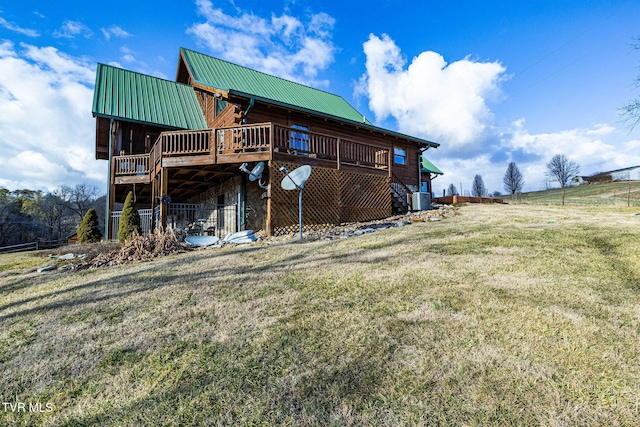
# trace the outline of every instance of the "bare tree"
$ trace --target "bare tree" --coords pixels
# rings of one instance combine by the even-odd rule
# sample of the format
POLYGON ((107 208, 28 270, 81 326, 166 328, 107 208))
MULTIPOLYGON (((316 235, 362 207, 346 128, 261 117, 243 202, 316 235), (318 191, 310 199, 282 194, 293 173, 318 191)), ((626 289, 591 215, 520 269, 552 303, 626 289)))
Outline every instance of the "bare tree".
POLYGON ((475 175, 474 180, 472 186, 472 195, 476 197, 485 197, 487 193, 487 191, 482 178, 481 175, 475 175))
POLYGON ((547 170, 546 175, 560 185, 562 189, 562 204, 564 207, 565 201, 565 194, 566 188, 569 184, 572 178, 576 176, 579 172, 580 168, 579 164, 571 160, 563 154, 556 154, 546 166, 547 170))
MULTIPOLYGON (((619 112, 627 126, 630 131, 640 122, 640 98, 636 97, 621 108, 619 112)), ((630 45, 635 50, 640 50, 640 37, 636 37, 635 42, 630 45)), ((632 84, 636 87, 640 87, 640 76, 637 76, 632 84)))
POLYGON ((91 186, 85 183, 78 184, 73 188, 64 185, 54 191, 54 195, 59 197, 63 202, 65 207, 75 214, 78 218, 78 222, 81 221, 86 212, 93 204, 100 193, 99 189, 95 186, 91 186))
POLYGON ((457 189, 455 185, 451 183, 448 188, 447 191, 447 195, 450 196, 458 196, 459 194, 457 189))
POLYGON ((521 192, 524 185, 524 181, 523 176, 515 162, 510 162, 503 178, 504 189, 512 195, 521 192))

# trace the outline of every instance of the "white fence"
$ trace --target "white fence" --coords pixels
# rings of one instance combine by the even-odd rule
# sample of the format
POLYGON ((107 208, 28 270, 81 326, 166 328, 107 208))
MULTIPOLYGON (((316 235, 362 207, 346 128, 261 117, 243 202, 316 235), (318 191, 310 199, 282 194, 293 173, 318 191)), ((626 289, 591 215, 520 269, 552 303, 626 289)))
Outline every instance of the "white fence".
MULTIPOLYGON (((227 234, 238 232, 240 222, 238 205, 197 204, 185 203, 170 203, 167 208, 167 228, 171 228, 184 235, 215 235, 223 239, 227 234)), ((138 211, 141 221, 142 236, 147 236, 154 227, 154 224, 159 222, 160 216, 160 210, 158 206, 154 209, 142 209, 138 211)), ((111 240, 117 240, 121 211, 113 211, 111 217, 111 240)))
POLYGON ((213 235, 223 238, 228 234, 237 232, 239 229, 238 205, 200 204, 172 203, 168 206, 167 221, 167 228, 172 228, 175 230, 183 232, 188 235, 195 235, 199 234, 213 235))
MULTIPOLYGON (((140 217, 142 236, 148 236, 149 232, 153 229, 153 209, 139 209, 138 213, 140 217)), ((118 240, 118 235, 121 213, 121 211, 113 211, 111 214, 111 240, 118 240)))

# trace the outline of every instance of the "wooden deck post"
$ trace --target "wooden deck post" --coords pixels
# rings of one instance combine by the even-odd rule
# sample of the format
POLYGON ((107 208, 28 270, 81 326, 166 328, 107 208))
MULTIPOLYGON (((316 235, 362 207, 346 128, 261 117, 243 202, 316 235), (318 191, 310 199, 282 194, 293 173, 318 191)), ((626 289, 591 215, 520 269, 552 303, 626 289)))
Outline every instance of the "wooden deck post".
POLYGON ((268 161, 269 171, 269 185, 267 191, 267 203, 266 222, 265 226, 268 238, 273 235, 272 219, 272 210, 273 206, 271 198, 272 194, 272 189, 274 184, 274 180, 273 178, 275 174, 274 171, 274 164, 273 160, 268 161))
MULTIPOLYGON (((168 193, 168 172, 167 168, 161 167, 160 176, 160 197, 168 193)), ((166 228, 167 223, 168 205, 161 203, 160 206, 160 223, 163 228, 166 228)))
POLYGON ((213 164, 217 164, 217 133, 216 129, 211 129, 209 140, 210 150, 210 154, 212 157, 212 162, 213 164))
POLYGON ((341 138, 337 138, 337 143, 336 141, 337 147, 336 146, 337 167, 336 165, 337 170, 340 170, 341 156, 340 154, 341 150, 341 138))
POLYGON ((269 161, 272 161, 274 156, 273 156, 275 145, 275 137, 274 133, 275 131, 275 127, 273 122, 270 123, 269 134, 269 149, 270 153, 269 157, 269 161))
POLYGON ((161 225, 155 221, 156 218, 155 213, 155 209, 158 205, 160 200, 157 193, 158 188, 157 185, 157 179, 156 175, 151 175, 150 179, 151 181, 150 186, 151 184, 151 198, 152 220, 152 229, 158 228, 161 225))

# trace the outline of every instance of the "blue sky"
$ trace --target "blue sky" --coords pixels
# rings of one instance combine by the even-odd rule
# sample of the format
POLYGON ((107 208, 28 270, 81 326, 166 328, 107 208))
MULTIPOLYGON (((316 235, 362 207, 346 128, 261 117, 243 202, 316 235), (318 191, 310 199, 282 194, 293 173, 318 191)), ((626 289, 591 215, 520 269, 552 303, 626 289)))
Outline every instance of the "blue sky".
POLYGON ((426 154, 446 174, 433 182, 437 194, 451 183, 468 192, 475 174, 481 174, 489 191, 503 191, 502 177, 510 160, 516 162, 524 175, 526 192, 546 187, 545 165, 555 153, 565 154, 580 164, 582 175, 640 164, 640 130, 629 131, 620 120, 618 108, 640 94, 631 84, 640 72, 640 53, 629 46, 640 33, 640 3, 632 1, 549 0, 541 1, 429 1, 381 0, 332 2, 311 0, 269 1, 177 0, 88 2, 82 1, 48 2, 25 0, 0 5, 0 187, 51 190, 59 186, 86 182, 106 189, 106 161, 94 160, 95 123, 90 112, 96 63, 101 62, 169 79, 175 79, 179 47, 185 47, 339 94, 377 125, 441 143, 441 147, 426 154))

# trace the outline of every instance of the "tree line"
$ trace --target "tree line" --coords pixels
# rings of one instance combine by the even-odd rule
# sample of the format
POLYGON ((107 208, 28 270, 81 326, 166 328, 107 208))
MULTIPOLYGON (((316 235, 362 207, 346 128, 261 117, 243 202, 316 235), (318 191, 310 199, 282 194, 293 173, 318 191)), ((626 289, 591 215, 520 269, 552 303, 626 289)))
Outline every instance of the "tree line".
POLYGON ((101 195, 97 187, 83 183, 72 187, 63 185, 51 192, 46 192, 39 190, 22 189, 13 191, 0 187, 0 247, 37 241, 46 242, 55 242, 64 240, 77 231, 78 226, 88 211, 93 208, 96 212, 98 228, 104 229, 104 220, 106 197, 101 195))
MULTIPOLYGON (((566 188, 574 177, 578 175, 580 169, 580 165, 563 154, 555 154, 546 166, 546 175, 553 181, 557 182, 560 186, 562 190, 562 205, 565 205, 565 194, 566 188)), ((521 193, 525 183, 523 175, 515 162, 510 162, 503 177, 503 183, 504 189, 508 194, 513 195, 521 193)), ((471 189, 472 196, 477 197, 489 197, 489 192, 486 188, 481 175, 475 175, 471 189)), ((446 196, 459 196, 458 190, 454 184, 450 184, 446 191, 446 196)), ((500 192, 496 191, 491 195, 496 196, 501 196, 500 192)))

